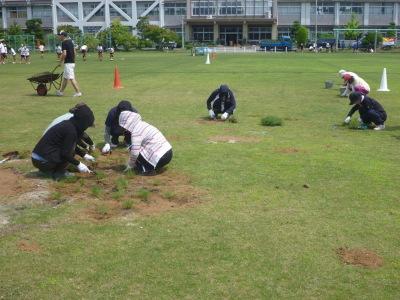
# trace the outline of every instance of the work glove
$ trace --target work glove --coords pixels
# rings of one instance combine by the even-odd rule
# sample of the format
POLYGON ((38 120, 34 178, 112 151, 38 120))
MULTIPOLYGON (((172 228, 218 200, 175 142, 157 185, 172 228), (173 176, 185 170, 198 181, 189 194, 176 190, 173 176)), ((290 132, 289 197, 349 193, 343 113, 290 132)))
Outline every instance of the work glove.
POLYGON ((209 115, 211 119, 215 119, 215 117, 216 117, 214 112, 211 108, 209 111, 209 115))
POLYGON ((83 158, 87 161, 91 162, 95 162, 95 158, 92 156, 88 154, 85 154, 83 158))
POLYGON ((347 116, 344 121, 345 124, 349 124, 351 119, 351 117, 349 116, 347 116))
POLYGON ((81 162, 80 162, 78 166, 77 167, 79 171, 79 172, 84 173, 92 173, 92 172, 86 165, 81 162))
POLYGON ((226 120, 229 116, 230 115, 226 112, 221 115, 221 120, 226 120))
POLYGON ((109 143, 106 143, 102 149, 102 153, 105 154, 109 153, 111 149, 111 147, 109 143))
POLYGON ((130 171, 134 169, 129 165, 127 165, 123 172, 125 173, 130 171))

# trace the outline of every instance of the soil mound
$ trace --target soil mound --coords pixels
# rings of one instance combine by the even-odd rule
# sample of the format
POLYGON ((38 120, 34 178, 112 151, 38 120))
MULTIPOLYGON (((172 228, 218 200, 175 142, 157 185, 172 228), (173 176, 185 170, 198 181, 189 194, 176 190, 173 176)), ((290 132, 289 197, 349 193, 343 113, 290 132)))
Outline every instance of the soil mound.
POLYGON ((346 264, 362 266, 370 268, 380 268, 383 264, 383 259, 374 252, 366 249, 351 249, 340 247, 336 251, 341 261, 346 264))

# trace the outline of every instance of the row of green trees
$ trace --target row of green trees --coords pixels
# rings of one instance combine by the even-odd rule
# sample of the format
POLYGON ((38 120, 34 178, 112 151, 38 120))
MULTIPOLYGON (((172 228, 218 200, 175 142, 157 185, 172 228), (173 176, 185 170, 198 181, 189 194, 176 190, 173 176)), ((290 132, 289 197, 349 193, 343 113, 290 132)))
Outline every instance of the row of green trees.
POLYGON ((42 20, 40 19, 31 19, 26 21, 26 28, 24 31, 21 26, 15 23, 9 26, 10 27, 6 30, 0 30, 0 38, 4 38, 7 35, 31 35, 35 36, 35 40, 39 42, 44 42, 45 32, 43 28, 42 27, 42 20))

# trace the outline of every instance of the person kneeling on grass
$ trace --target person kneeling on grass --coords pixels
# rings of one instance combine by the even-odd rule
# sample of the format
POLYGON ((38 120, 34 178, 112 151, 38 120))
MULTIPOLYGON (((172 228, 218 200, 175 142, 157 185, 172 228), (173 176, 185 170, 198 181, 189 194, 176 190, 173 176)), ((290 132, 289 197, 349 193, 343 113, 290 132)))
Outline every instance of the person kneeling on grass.
POLYGON ((361 128, 367 128, 373 122, 376 126, 373 130, 381 130, 385 129, 384 123, 387 119, 387 115, 382 105, 377 101, 369 97, 358 92, 354 92, 349 95, 350 105, 354 105, 349 112, 345 120, 343 121, 347 124, 350 123, 351 118, 355 111, 359 111, 361 122, 362 120, 361 128))
POLYGON ((236 102, 235 97, 233 93, 227 85, 221 85, 219 88, 212 92, 207 101, 207 108, 209 112, 210 119, 216 119, 219 113, 221 115, 221 120, 227 120, 234 112, 236 108, 236 102))
MULTIPOLYGON (((76 153, 87 161, 91 162, 95 162, 95 158, 87 152, 91 152, 95 150, 95 146, 93 141, 90 137, 86 132, 83 132, 79 139, 77 143, 76 152, 76 153)), ((81 107, 86 105, 85 103, 81 102, 80 102, 70 109, 69 112, 54 119, 46 129, 43 134, 44 136, 49 129, 62 122, 62 121, 69 120, 73 117, 75 112, 81 107)))
POLYGON ((80 173, 91 173, 91 170, 84 164, 74 158, 76 150, 76 146, 80 138, 86 129, 94 125, 94 114, 88 106, 85 105, 78 108, 71 119, 63 121, 52 127, 44 134, 35 147, 32 152, 31 158, 34 166, 41 171, 50 175, 56 180, 68 176, 72 176, 66 170, 69 163, 77 167, 80 173))
POLYGON ((105 145, 102 149, 102 153, 106 154, 110 152, 112 148, 116 148, 119 143, 119 137, 124 135, 124 140, 127 147, 131 144, 130 134, 126 134, 124 129, 119 125, 119 117, 122 111, 126 111, 137 112, 137 111, 128 100, 121 100, 119 104, 111 109, 108 114, 105 123, 105 134, 104 132, 105 145))
POLYGON ((127 167, 124 171, 128 171, 132 169, 137 173, 141 175, 155 175, 157 171, 158 171, 170 162, 173 156, 172 147, 161 132, 158 129, 142 120, 140 115, 134 112, 124 111, 120 114, 119 121, 120 126, 126 130, 131 136, 132 143, 130 147, 130 156, 127 167))

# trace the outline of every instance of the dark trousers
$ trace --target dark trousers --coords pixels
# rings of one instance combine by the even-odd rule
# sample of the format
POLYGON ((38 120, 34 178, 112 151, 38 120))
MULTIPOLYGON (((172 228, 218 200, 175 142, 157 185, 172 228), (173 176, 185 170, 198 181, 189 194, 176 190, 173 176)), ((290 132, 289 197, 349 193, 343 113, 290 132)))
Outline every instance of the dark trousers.
POLYGON ((130 145, 131 143, 131 134, 120 127, 118 127, 116 128, 111 130, 110 135, 111 133, 111 141, 113 144, 118 145, 119 143, 119 138, 120 136, 124 136, 124 140, 127 145, 130 145))
POLYGON ((64 174, 67 168, 68 164, 68 162, 58 163, 46 162, 38 160, 31 158, 33 166, 40 170, 41 172, 46 173, 52 176, 53 178, 58 176, 58 174, 64 174))
POLYGON ((162 168, 169 163, 172 159, 173 153, 171 148, 170 150, 165 153, 160 159, 155 167, 151 165, 140 153, 136 161, 135 170, 138 173, 144 175, 154 175, 154 173, 162 168))
POLYGON ((360 116, 363 122, 366 124, 374 123, 376 125, 382 125, 386 121, 387 117, 386 113, 382 112, 384 113, 371 109, 366 111, 361 111, 360 109, 360 116))

